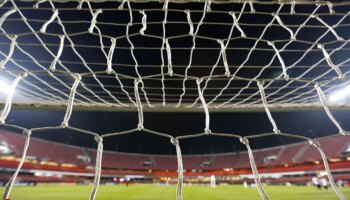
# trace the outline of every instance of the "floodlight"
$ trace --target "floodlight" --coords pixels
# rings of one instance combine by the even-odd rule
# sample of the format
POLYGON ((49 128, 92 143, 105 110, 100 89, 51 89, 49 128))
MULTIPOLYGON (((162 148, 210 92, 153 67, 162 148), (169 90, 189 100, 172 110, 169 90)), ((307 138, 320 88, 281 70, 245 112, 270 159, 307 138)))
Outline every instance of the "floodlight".
POLYGON ((6 81, 2 80, 0 80, 0 94, 7 94, 11 93, 13 89, 12 88, 6 81))
POLYGON ((339 91, 334 93, 330 96, 329 100, 332 102, 337 102, 342 100, 345 99, 346 95, 346 93, 342 91, 339 91))
POLYGON ((346 92, 349 96, 350 95, 350 85, 345 88, 345 94, 346 92))

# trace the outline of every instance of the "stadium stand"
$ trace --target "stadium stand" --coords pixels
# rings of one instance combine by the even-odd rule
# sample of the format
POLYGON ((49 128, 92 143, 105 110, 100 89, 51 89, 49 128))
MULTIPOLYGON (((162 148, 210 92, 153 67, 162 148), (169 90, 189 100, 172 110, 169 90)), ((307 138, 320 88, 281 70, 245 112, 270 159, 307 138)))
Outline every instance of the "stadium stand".
MULTIPOLYGON (((339 158, 344 156, 343 153, 346 148, 349 147, 349 138, 342 140, 344 139, 334 138, 328 138, 330 139, 320 141, 320 145, 321 144, 324 151, 328 158, 329 159, 335 158, 339 158)), ((307 149, 297 161, 297 162, 302 163, 310 161, 311 162, 315 160, 319 160, 321 159, 319 153, 315 149, 310 146, 307 149)))
POLYGON ((171 156, 162 156, 156 155, 158 156, 154 156, 155 163, 153 167, 154 170, 163 170, 161 169, 170 170, 176 170, 177 168, 177 159, 175 157, 171 156))
MULTIPOLYGON (((83 158, 88 156, 82 148, 53 142, 43 140, 35 138, 31 142, 27 153, 28 157, 36 158, 37 160, 44 161, 53 161, 59 163, 68 163, 73 164, 77 166, 86 166, 86 161, 90 159, 78 159, 83 158)), ((5 131, 1 131, 0 138, 6 142, 15 154, 16 156, 20 156, 24 145, 24 139, 21 135, 15 134, 10 133, 5 131)))
POLYGON ((236 156, 236 154, 232 155, 231 153, 231 156, 227 156, 226 154, 219 154, 215 156, 215 162, 214 164, 215 168, 219 169, 223 169, 228 167, 226 166, 233 166, 235 161, 236 157, 238 157, 238 153, 236 156))
MULTIPOLYGON (((150 162, 151 160, 151 156, 149 155, 133 154, 120 153, 116 152, 104 151, 103 156, 102 167, 108 169, 123 169, 136 170, 140 170, 149 169, 143 165, 144 162, 150 162)), ((93 162, 96 154, 96 150, 88 149, 86 149, 86 151, 91 158, 92 158, 93 162)))
POLYGON ((273 166, 275 165, 276 166, 288 164, 290 164, 294 163, 294 156, 298 154, 298 153, 302 148, 303 147, 307 146, 307 144, 296 144, 287 146, 284 147, 280 147, 282 148, 281 151, 283 153, 280 153, 277 160, 273 162, 269 163, 273 166))
MULTIPOLYGON (((58 182, 82 182, 91 180, 96 153, 96 149, 91 149, 63 144, 44 140, 32 137, 29 149, 27 159, 23 167, 24 172, 41 171, 55 171, 69 174, 68 176, 50 177, 44 177, 36 176, 31 179, 27 173, 20 176, 22 181, 45 182, 51 183, 58 182), (86 177, 73 176, 69 173, 83 174, 86 177)), ((304 176, 284 177, 274 180, 276 184, 283 182, 300 183, 310 179, 307 174, 324 170, 321 158, 318 152, 309 144, 305 142, 301 143, 293 144, 257 150, 253 151, 256 163, 261 173, 287 173, 303 172, 304 176)), ((104 177, 124 176, 129 175, 148 177, 177 177, 177 163, 176 156, 170 155, 153 155, 104 151, 102 165, 104 177)), ((222 176, 245 175, 251 174, 250 166, 247 152, 242 152, 226 153, 206 155, 184 155, 183 160, 186 177, 204 176, 217 175, 222 176)), ((350 156, 345 152, 350 146, 350 137, 335 138, 322 139, 320 142, 329 160, 331 169, 337 172, 350 173, 350 156)), ((8 147, 11 150, 5 154, 0 155, 0 166, 4 169, 12 169, 16 168, 24 143, 24 137, 20 135, 5 131, 0 131, 0 145, 8 147)), ((0 182, 6 182, 9 178, 8 171, 0 171, 0 182)), ((342 174, 335 174, 335 176, 350 181, 350 176, 342 174)), ((229 183, 241 183, 243 179, 226 181, 229 183)), ((267 182, 273 182, 267 178, 267 182)))
POLYGON ((212 157, 214 157, 214 155, 212 156, 210 155, 196 155, 194 156, 184 156, 183 158, 183 162, 184 168, 189 170, 200 169, 212 169, 213 164, 212 159, 212 157), (208 163, 209 164, 204 164, 204 163, 208 163))

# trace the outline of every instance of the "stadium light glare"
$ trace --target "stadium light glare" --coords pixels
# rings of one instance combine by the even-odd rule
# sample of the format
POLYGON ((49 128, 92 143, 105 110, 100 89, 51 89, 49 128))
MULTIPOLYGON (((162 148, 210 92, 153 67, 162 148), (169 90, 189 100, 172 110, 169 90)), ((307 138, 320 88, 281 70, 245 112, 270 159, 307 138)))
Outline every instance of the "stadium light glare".
POLYGON ((331 95, 329 99, 331 102, 337 102, 341 101, 345 99, 347 95, 347 93, 343 91, 340 91, 336 92, 332 94, 331 95))
POLYGON ((11 94, 9 93, 13 92, 13 90, 10 85, 3 80, 0 80, 0 93, 5 94, 11 94))
POLYGON ((339 90, 330 95, 329 100, 334 103, 336 102, 340 103, 338 102, 344 102, 349 96, 350 98, 350 85, 346 87, 341 90, 339 90))
POLYGON ((349 95, 350 95, 350 85, 345 88, 345 92, 349 95))

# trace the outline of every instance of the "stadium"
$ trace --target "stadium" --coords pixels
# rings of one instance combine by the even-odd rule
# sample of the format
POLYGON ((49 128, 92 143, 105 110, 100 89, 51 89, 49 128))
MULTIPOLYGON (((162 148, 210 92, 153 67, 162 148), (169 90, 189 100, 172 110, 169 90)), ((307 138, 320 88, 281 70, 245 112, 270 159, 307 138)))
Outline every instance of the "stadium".
POLYGON ((79 200, 86 199, 165 200, 169 199, 184 200, 272 199, 345 200, 350 198, 350 113, 350 67, 349 62, 350 2, 341 0, 333 1, 289 0, 77 0, 2 0, 0 5, 0 189, 4 200, 65 199, 79 200))
MULTIPOLYGON (((84 148, 33 138, 31 142, 32 146, 28 149, 27 158, 18 177, 17 184, 30 186, 39 185, 90 185, 93 181, 96 149, 84 148)), ((253 151, 256 165, 259 169, 261 181, 267 184, 280 186, 293 185, 304 186, 311 183, 311 177, 323 172, 324 168, 319 153, 307 143, 299 143, 253 151)), ((125 185, 129 183, 131 188, 139 184, 176 185, 177 181, 177 161, 176 156, 164 155, 152 155, 129 153, 122 153, 110 151, 105 151, 103 155, 101 185, 125 185)), ((247 152, 201 155, 183 155, 184 181, 185 185, 210 185, 210 176, 215 175, 217 185, 239 185, 243 188, 244 181, 248 185, 254 185, 254 179, 251 171, 247 152)), ((321 145, 329 147, 324 150, 328 157, 333 174, 334 180, 343 180, 346 185, 350 180, 350 161, 349 157, 350 149, 350 137, 346 140, 339 138, 328 138, 320 141, 321 145)), ((3 149, 1 160, 2 171, 1 176, 1 182, 5 185, 17 167, 24 141, 22 136, 7 132, 1 132, 1 149, 3 149)))

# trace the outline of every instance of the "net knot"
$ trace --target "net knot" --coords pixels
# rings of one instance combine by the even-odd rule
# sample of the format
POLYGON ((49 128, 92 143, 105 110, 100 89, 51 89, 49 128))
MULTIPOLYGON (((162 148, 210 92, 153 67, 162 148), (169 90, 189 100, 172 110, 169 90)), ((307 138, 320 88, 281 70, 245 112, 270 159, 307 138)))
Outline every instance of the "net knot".
POLYGON ((290 14, 294 15, 295 13, 295 6, 296 2, 295 1, 291 1, 291 7, 290 14))
POLYGON ((40 0, 35 4, 33 6, 34 9, 38 9, 40 5, 41 4, 47 1, 45 0, 40 0))
POLYGON ((103 138, 100 136, 95 136, 94 138, 97 143, 103 142, 103 138))
POLYGON ((316 88, 314 89, 320 88, 321 84, 317 82, 314 86, 316 88))
MULTIPOLYGON (((334 24, 336 25, 332 25, 331 28, 333 28, 333 29, 338 27, 340 25, 334 24)), ((345 38, 340 37, 337 39, 343 41, 344 39, 345 38)))
POLYGON ((221 57, 222 57, 225 70, 225 76, 229 77, 230 75, 229 67, 226 54, 226 47, 223 40, 218 39, 217 41, 220 45, 221 49, 221 57))
POLYGON ((68 122, 62 122, 61 125, 62 128, 65 128, 69 126, 68 122))
POLYGON ((140 10, 139 13, 142 14, 143 18, 142 16, 142 27, 140 31, 140 34, 143 35, 144 35, 145 30, 146 32, 147 26, 147 16, 144 10, 140 10))
POLYGON ((209 0, 207 1, 206 12, 211 12, 211 2, 212 4, 211 0, 209 0))
POLYGON ((279 129, 273 129, 273 132, 278 135, 282 133, 281 132, 279 129))
POLYGON ((168 72, 167 72, 169 76, 173 76, 172 62, 172 58, 171 49, 168 39, 163 38, 163 43, 165 43, 166 47, 167 56, 168 62, 168 72))
POLYGON ((25 129, 22 134, 25 136, 30 136, 32 132, 29 130, 25 129))
POLYGON ((111 38, 111 44, 107 57, 107 66, 106 73, 108 74, 112 74, 113 71, 112 64, 113 66, 112 62, 113 56, 115 49, 117 40, 115 39, 117 38, 111 38))
POLYGON ((326 5, 326 2, 323 0, 316 0, 315 3, 315 5, 320 6, 326 5))
POLYGON ((79 73, 74 73, 73 76, 77 81, 81 81, 82 77, 79 73))
POLYGON ((16 35, 10 35, 10 39, 16 41, 16 39, 19 37, 16 35))
POLYGON ((255 12, 254 6, 252 0, 249 0, 250 12, 252 14, 256 13, 255 12))
POLYGON ((321 49, 325 47, 321 44, 319 44, 318 43, 317 48, 321 49))
POLYGON ((338 133, 341 135, 349 135, 349 132, 344 130, 342 130, 338 133))
POLYGON ((168 2, 169 4, 168 0, 165 0, 164 3, 163 8, 162 6, 162 11, 167 11, 168 9, 168 2))
POLYGON ((321 147, 320 146, 320 143, 317 141, 310 139, 309 142, 309 144, 317 148, 321 147))
POLYGON ((77 7, 77 10, 81 10, 84 2, 86 0, 79 0, 79 3, 77 7))
POLYGON ((113 70, 109 68, 107 69, 106 70, 107 75, 108 74, 112 74, 113 70))
POLYGON ((135 78, 134 84, 135 82, 137 84, 142 82, 142 78, 138 77, 140 78, 135 78))
POLYGON ((64 45, 65 35, 59 35, 60 41, 59 48, 55 57, 54 56, 54 60, 51 63, 51 64, 49 68, 51 71, 55 71, 56 69, 57 62, 58 62, 60 57, 61 57, 64 47, 64 45))
POLYGON ((88 30, 89 33, 93 33, 93 31, 96 25, 97 21, 97 19, 98 15, 102 13, 103 12, 102 9, 98 9, 94 14, 93 12, 93 18, 92 16, 91 24, 88 30))
POLYGON ((230 11, 229 13, 231 16, 235 16, 235 12, 234 11, 230 11))
POLYGON ((249 140, 245 137, 240 137, 240 142, 245 145, 249 144, 249 140))
POLYGON ((28 75, 28 73, 27 72, 23 72, 18 75, 22 78, 26 78, 28 75))
POLYGON ((201 84, 203 80, 203 78, 197 78, 196 82, 197 84, 201 84))
POLYGON ((137 126, 137 130, 140 131, 141 131, 145 128, 144 127, 142 124, 138 124, 137 126))
POLYGON ((210 135, 211 134, 211 130, 207 128, 204 129, 205 133, 204 131, 205 135, 210 135))
POLYGON ((139 93, 138 88, 139 83, 142 83, 142 81, 141 77, 139 77, 135 79, 134 87, 134 91, 137 104, 138 116, 139 121, 138 125, 138 129, 140 132, 143 128, 143 124, 144 120, 143 114, 142 105, 139 93))
POLYGON ((127 0, 123 0, 118 7, 118 10, 123 10, 124 9, 124 5, 126 1, 127 0))
POLYGON ((257 81, 257 85, 259 86, 263 86, 265 84, 264 81, 257 81))
POLYGON ((173 145, 178 145, 179 143, 178 139, 173 137, 170 139, 170 140, 173 145))
POLYGON ((194 36, 194 30, 193 23, 191 19, 191 15, 190 10, 186 9, 188 10, 183 11, 185 12, 187 16, 187 20, 190 27, 189 34, 190 36, 194 36))
POLYGON ((335 13, 335 11, 334 11, 332 2, 328 1, 326 3, 327 7, 328 5, 330 15, 334 15, 335 13))

